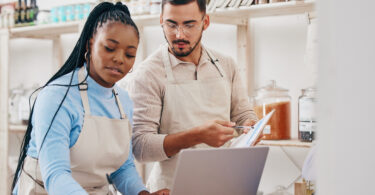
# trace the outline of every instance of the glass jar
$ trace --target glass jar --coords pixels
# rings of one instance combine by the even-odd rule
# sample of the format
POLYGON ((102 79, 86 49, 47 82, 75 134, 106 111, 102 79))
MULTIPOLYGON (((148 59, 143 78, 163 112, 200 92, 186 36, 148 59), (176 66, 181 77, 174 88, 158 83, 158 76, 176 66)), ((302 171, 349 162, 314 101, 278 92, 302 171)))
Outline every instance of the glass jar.
POLYGON ((146 14, 150 14, 150 0, 139 0, 139 4, 138 9, 139 9, 138 13, 142 15, 146 14))
POLYGON ((30 111, 29 106, 29 100, 27 95, 27 91, 25 90, 23 90, 23 92, 20 98, 18 105, 18 109, 19 119, 20 119, 22 124, 25 125, 29 124, 28 123, 30 111))
POLYGON ((140 3, 139 5, 139 0, 130 0, 129 4, 128 5, 129 10, 132 15, 139 15, 139 9, 140 11, 139 7, 140 3))
POLYGON ((265 4, 269 3, 269 0, 256 0, 255 3, 256 4, 265 4))
POLYGON ((9 123, 15 125, 20 125, 22 122, 19 112, 19 105, 20 101, 22 98, 23 91, 21 88, 18 88, 11 90, 10 94, 9 103, 9 123))
POLYGON ((91 3, 84 3, 83 6, 83 18, 86 19, 87 19, 89 15, 91 10, 93 7, 91 3))
POLYGON ((40 10, 38 14, 37 20, 37 24, 46 24, 50 23, 50 17, 51 19, 50 11, 48 10, 40 10))
POLYGON ((74 21, 75 19, 75 10, 73 5, 66 5, 65 8, 66 21, 74 21))
POLYGON ((260 120, 262 118, 274 109, 276 110, 272 117, 263 131, 263 135, 262 139, 267 140, 281 140, 290 139, 291 119, 291 98, 288 93, 288 90, 276 86, 276 83, 273 79, 270 84, 266 86, 256 90, 255 104, 254 109, 257 116, 260 120))
POLYGON ((161 0, 151 0, 150 10, 150 14, 160 14, 161 12, 161 0))
POLYGON ((300 141, 312 142, 314 140, 314 136, 316 129, 316 110, 315 112, 316 104, 316 99, 315 97, 316 93, 316 89, 314 88, 308 88, 306 89, 302 89, 302 94, 299 98, 298 105, 298 115, 299 121, 298 128, 299 126, 298 136, 300 141))

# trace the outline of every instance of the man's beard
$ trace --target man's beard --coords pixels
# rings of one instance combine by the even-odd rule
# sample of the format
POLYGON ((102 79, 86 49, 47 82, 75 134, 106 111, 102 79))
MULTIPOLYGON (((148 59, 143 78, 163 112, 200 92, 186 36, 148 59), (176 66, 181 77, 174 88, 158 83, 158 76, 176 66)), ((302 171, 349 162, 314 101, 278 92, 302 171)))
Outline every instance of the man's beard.
POLYGON ((190 44, 190 42, 186 40, 182 39, 179 39, 172 41, 172 44, 169 42, 165 35, 164 35, 173 53, 176 57, 185 57, 190 55, 194 50, 200 42, 202 37, 202 32, 198 40, 194 46, 189 48, 188 51, 184 52, 180 51, 179 49, 175 49, 173 46, 173 44, 180 43, 178 42, 183 42, 187 44, 190 44))

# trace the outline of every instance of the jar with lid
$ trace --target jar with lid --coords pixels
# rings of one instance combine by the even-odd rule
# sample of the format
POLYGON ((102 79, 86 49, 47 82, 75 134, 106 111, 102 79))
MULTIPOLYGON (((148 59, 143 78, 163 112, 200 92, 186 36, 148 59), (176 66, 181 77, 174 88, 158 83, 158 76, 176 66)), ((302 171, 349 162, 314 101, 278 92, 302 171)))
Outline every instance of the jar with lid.
POLYGON ((19 109, 19 104, 22 98, 22 96, 24 92, 22 88, 16 88, 12 90, 11 89, 9 100, 9 123, 15 125, 19 125, 22 123, 22 119, 20 118, 19 109))
POLYGON ((35 84, 31 86, 33 87, 27 88, 29 89, 24 90, 23 95, 20 100, 19 105, 19 118, 20 118, 23 125, 27 125, 29 121, 29 117, 31 109, 31 108, 35 102, 37 94, 37 89, 39 89, 39 85, 37 84, 35 84))
POLYGON ((300 141, 312 142, 314 139, 316 128, 316 113, 315 109, 316 105, 316 89, 311 87, 312 88, 302 89, 302 94, 299 98, 298 105, 298 115, 299 121, 298 128, 299 126, 298 136, 300 141))
POLYGON ((140 5, 138 0, 129 0, 131 1, 127 4, 130 12, 132 15, 139 15, 139 5, 140 5))
POLYGON ((22 124, 25 125, 29 124, 28 123, 29 116, 30 112, 29 105, 29 99, 27 95, 28 90, 23 90, 22 96, 20 98, 18 105, 18 109, 19 119, 20 119, 22 124))
POLYGON ((256 95, 254 99, 255 106, 254 107, 255 112, 260 120, 275 108, 275 112, 272 117, 263 131, 263 135, 262 139, 267 140, 281 140, 290 139, 291 125, 291 98, 288 93, 290 91, 277 86, 275 81, 273 79, 267 86, 260 88, 256 90, 256 95))
POLYGON ((161 12, 161 0, 151 0, 150 3, 151 1, 150 8, 150 14, 160 14, 161 12))
POLYGON ((255 4, 265 4, 269 3, 269 0, 255 0, 255 4))

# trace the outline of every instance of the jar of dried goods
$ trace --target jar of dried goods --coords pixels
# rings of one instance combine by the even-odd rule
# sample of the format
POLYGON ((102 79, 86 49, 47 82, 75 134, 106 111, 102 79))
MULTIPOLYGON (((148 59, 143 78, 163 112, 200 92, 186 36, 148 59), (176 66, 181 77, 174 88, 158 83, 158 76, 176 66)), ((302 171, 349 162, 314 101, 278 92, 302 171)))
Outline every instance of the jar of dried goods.
POLYGON ((263 87, 256 90, 256 95, 254 99, 255 104, 254 109, 259 119, 263 118, 263 117, 274 109, 276 110, 272 117, 263 131, 263 135, 262 139, 269 140, 277 140, 290 139, 291 123, 291 98, 288 94, 289 90, 281 88, 277 86, 275 81, 271 81, 269 85, 263 87))
POLYGON ((298 128, 299 126, 298 136, 300 141, 312 142, 314 139, 316 128, 316 113, 315 109, 316 105, 316 97, 315 99, 316 89, 314 88, 308 88, 306 89, 302 89, 302 94, 299 98, 298 105, 298 115, 299 121, 298 128))

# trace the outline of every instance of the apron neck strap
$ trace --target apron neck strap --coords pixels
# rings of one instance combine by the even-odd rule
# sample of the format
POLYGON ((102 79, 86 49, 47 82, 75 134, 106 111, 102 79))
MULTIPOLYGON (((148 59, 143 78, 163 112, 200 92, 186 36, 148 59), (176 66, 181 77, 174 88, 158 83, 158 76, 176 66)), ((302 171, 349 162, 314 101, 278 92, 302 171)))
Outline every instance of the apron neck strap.
MULTIPOLYGON (((83 83, 78 85, 78 86, 80 93, 84 109, 85 114, 87 115, 91 115, 89 103, 88 98, 87 92, 88 88, 87 82, 86 79, 83 83)), ((78 75, 78 82, 81 83, 85 78, 86 77, 84 69, 86 67, 82 66, 79 70, 78 75)))
MULTIPOLYGON (((162 49, 162 58, 164 65, 168 82, 175 82, 175 79, 173 74, 172 67, 170 59, 170 57, 168 49, 168 44, 166 44, 162 49)), ((207 54, 210 59, 211 63, 218 69, 218 71, 222 77, 225 77, 225 73, 218 59, 209 51, 204 47, 202 45, 202 48, 207 54)))
POLYGON ((172 69, 172 65, 171 65, 169 53, 168 49, 168 47, 169 49, 168 44, 164 44, 166 45, 162 46, 162 58, 165 69, 168 82, 175 82, 175 80, 172 69))
POLYGON ((211 63, 214 65, 215 65, 219 72, 222 77, 225 77, 225 73, 219 61, 209 50, 202 46, 202 47, 207 54, 210 59, 211 63))
POLYGON ((118 96, 118 94, 114 88, 112 89, 114 90, 112 90, 115 97, 116 102, 120 112, 121 118, 122 119, 123 119, 127 118, 122 106, 120 99, 118 96))
MULTIPOLYGON (((86 115, 91 115, 88 97, 87 90, 88 90, 88 86, 87 81, 84 81, 82 84, 78 85, 84 109, 86 115)), ((121 102, 115 89, 112 90, 116 101, 116 103, 119 109, 121 117, 121 119, 123 119, 127 118, 122 106, 121 102)), ((82 66, 79 70, 78 75, 79 83, 81 83, 85 78, 86 77, 84 69, 86 67, 82 66)))

